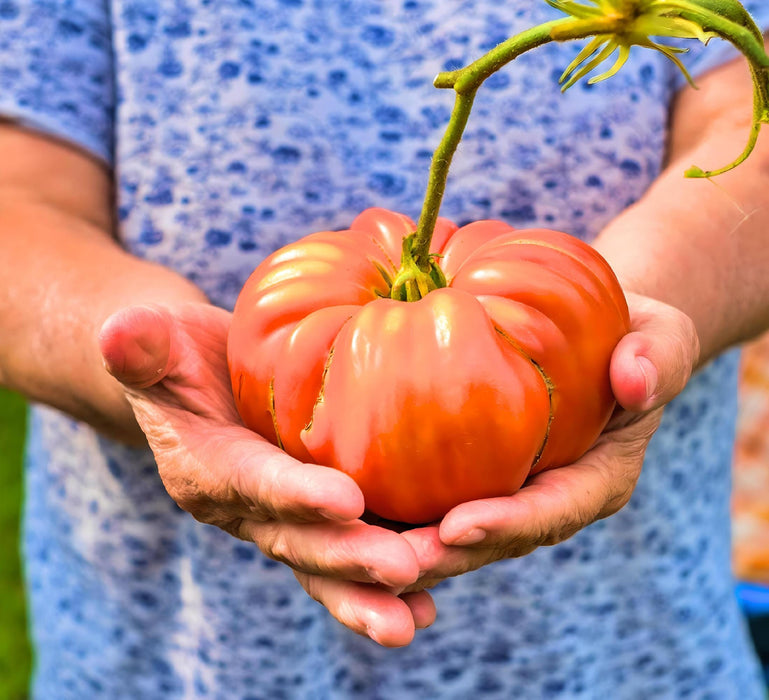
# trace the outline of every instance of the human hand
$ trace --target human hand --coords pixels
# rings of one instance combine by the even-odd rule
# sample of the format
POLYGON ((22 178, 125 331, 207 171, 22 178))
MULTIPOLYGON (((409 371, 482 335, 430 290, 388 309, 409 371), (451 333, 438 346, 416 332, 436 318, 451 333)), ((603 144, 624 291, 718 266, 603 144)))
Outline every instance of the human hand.
POLYGON ((610 369, 612 388, 620 406, 590 451, 573 464, 544 471, 534 476, 514 496, 471 501, 455 507, 437 524, 403 533, 416 551, 422 573, 419 581, 406 590, 419 590, 433 586, 443 579, 465 573, 501 559, 522 556, 541 546, 561 542, 596 520, 612 515, 628 503, 640 473, 647 445, 660 423, 664 406, 683 389, 698 359, 699 344, 692 320, 677 309, 647 297, 628 293, 632 331, 622 339, 613 353, 610 369))
POLYGON ((289 565, 307 592, 325 606, 342 624, 387 646, 408 645, 417 629, 432 624, 436 611, 428 592, 407 593, 398 598, 388 587, 401 590, 417 581, 419 564, 409 544, 399 534, 361 522, 365 500, 353 479, 335 469, 300 463, 242 425, 233 402, 226 359, 226 342, 231 314, 211 305, 196 303, 173 307, 143 306, 129 307, 108 318, 98 337, 107 370, 122 383, 138 422, 154 454, 164 486, 179 506, 202 522, 215 525, 237 537, 257 544, 264 554, 289 565))

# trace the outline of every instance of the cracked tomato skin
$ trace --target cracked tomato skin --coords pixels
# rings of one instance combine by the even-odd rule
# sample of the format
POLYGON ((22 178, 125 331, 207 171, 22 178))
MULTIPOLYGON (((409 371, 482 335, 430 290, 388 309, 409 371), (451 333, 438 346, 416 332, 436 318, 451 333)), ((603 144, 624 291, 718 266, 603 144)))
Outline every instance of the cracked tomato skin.
POLYGON ((355 219, 349 231, 314 233, 271 254, 251 275, 237 299, 228 344, 228 358, 235 402, 245 424, 301 461, 331 466, 348 473, 360 485, 369 511, 393 521, 418 524, 436 520, 460 502, 513 494, 531 473, 573 462, 590 448, 608 421, 615 404, 609 381, 609 361, 615 345, 629 329, 628 309, 621 289, 610 267, 592 247, 564 233, 540 229, 516 230, 500 221, 479 221, 460 228, 441 218, 430 246, 449 283, 415 302, 394 301, 387 296, 400 262, 402 239, 416 228, 406 216, 381 209, 368 209, 355 219))

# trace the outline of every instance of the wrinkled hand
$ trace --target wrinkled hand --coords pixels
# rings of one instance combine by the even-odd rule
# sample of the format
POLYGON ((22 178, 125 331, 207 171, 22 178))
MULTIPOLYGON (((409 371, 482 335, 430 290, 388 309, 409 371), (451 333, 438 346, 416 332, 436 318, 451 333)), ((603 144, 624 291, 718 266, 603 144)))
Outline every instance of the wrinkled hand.
POLYGON ((523 556, 544 545, 553 545, 566 539, 594 521, 614 514, 628 502, 640 474, 647 445, 659 425, 664 406, 684 388, 698 359, 699 344, 692 320, 677 309, 649 298, 627 293, 631 316, 631 332, 622 339, 613 353, 610 370, 612 387, 620 407, 593 447, 576 463, 542 472, 531 479, 514 496, 467 502, 452 509, 439 524, 409 531, 403 534, 416 550, 422 575, 418 583, 406 590, 429 588, 445 578, 465 573, 504 558, 523 556))
POLYGON ((307 592, 322 604, 344 625, 387 646, 408 645, 417 629, 433 623, 436 608, 427 592, 407 593, 399 597, 386 588, 401 590, 417 582, 420 567, 411 546, 397 533, 359 521, 364 509, 363 495, 351 478, 337 470, 298 462, 242 425, 232 399, 226 356, 226 342, 231 314, 207 304, 189 304, 175 308, 139 306, 122 310, 108 319, 98 337, 107 370, 122 383, 137 419, 156 458, 161 478, 170 496, 199 521, 217 526, 242 539, 252 541, 268 556, 289 565, 307 592))

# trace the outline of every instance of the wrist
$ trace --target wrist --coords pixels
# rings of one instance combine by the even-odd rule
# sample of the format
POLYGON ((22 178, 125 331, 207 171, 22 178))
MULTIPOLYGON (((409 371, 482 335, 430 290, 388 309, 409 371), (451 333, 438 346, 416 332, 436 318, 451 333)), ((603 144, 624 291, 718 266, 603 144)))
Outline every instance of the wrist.
MULTIPOLYGON (((612 267, 624 291, 661 302, 678 310, 691 319, 700 349, 697 366, 704 364, 736 341, 726 301, 729 297, 728 291, 732 286, 733 252, 728 245, 718 246, 718 237, 704 226, 691 223, 686 212, 664 207, 654 207, 642 201, 630 208, 608 226, 595 240, 594 245, 612 267), (666 214, 663 220, 657 216, 657 212, 666 214)), ((716 221, 712 231, 723 229, 716 221)), ((701 182, 700 186, 709 186, 708 182, 701 182)))
POLYGON ((128 443, 142 444, 142 437, 121 387, 105 370, 97 342, 98 333, 104 321, 115 311, 134 304, 157 303, 206 302, 205 295, 189 281, 166 268, 135 258, 120 248, 104 229, 72 213, 33 197, 4 200, 0 194, 0 230, 22 234, 4 236, 0 256, 8 261, 6 283, 0 294, 0 381, 6 386, 22 394, 31 402, 49 405, 91 425, 101 432, 128 443))

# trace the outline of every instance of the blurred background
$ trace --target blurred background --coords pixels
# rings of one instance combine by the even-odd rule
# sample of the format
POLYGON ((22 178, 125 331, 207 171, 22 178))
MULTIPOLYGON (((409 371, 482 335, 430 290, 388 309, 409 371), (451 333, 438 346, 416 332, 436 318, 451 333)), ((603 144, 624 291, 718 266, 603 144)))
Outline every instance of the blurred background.
POLYGON ((735 461, 733 503, 733 567, 738 583, 736 590, 747 616, 756 646, 764 664, 765 672, 769 681, 769 334, 748 346, 743 354, 735 461))
MULTIPOLYGON (((737 583, 735 592, 745 612, 756 647, 769 677, 769 334, 747 346, 744 352, 740 390, 741 396, 735 463, 733 510, 733 567, 737 583)), ((19 508, 22 497, 22 459, 25 424, 25 404, 19 396, 0 388, 0 700, 24 700, 27 696, 27 687, 32 661, 26 630, 25 602, 19 554, 19 508)))
POLYGON ((19 396, 0 389, 0 700, 19 700, 25 698, 31 665, 31 658, 26 631, 25 601, 21 578, 19 552, 19 509, 22 493, 22 450, 25 427, 25 404, 19 396))

